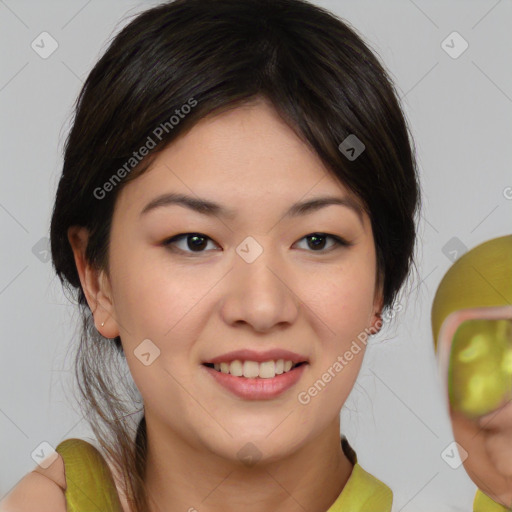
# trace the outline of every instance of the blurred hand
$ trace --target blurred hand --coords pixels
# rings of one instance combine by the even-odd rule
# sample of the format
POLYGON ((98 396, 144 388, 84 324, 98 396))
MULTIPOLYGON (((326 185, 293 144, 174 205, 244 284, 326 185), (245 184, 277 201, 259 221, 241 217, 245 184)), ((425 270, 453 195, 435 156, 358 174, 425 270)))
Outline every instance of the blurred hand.
POLYGON ((455 440, 468 452, 468 456, 463 463, 467 473, 478 488, 496 502, 509 508, 512 503, 512 403, 508 402, 506 405, 494 412, 475 420, 472 420, 461 414, 452 410, 450 414, 455 440))

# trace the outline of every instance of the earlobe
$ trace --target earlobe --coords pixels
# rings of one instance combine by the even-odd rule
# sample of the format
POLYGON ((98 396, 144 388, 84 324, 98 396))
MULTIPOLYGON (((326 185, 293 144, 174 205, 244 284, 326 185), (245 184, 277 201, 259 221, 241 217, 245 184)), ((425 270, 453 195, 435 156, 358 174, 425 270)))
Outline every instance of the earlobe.
POLYGON ((372 334, 377 334, 381 329, 383 325, 382 313, 383 307, 383 294, 381 289, 378 289, 375 297, 374 304, 374 308, 373 321, 371 325, 371 330, 372 334))
POLYGON ((381 329, 383 324, 382 316, 381 311, 377 311, 374 315, 375 319, 370 328, 371 334, 374 335, 380 332, 381 329))
POLYGON ((73 226, 68 229, 68 239, 73 251, 76 265, 83 291, 90 309, 94 316, 94 321, 97 329, 104 337, 113 338, 119 335, 117 327, 117 323, 114 318, 114 307, 107 275, 104 270, 98 270, 88 262, 85 256, 89 234, 87 228, 79 226, 73 226))
POLYGON ((114 338, 119 335, 119 332, 114 313, 114 306, 109 279, 104 270, 98 271, 93 269, 91 272, 91 279, 94 279, 96 294, 95 299, 96 309, 93 311, 96 328, 105 338, 114 338), (95 277, 92 277, 93 272, 95 277))

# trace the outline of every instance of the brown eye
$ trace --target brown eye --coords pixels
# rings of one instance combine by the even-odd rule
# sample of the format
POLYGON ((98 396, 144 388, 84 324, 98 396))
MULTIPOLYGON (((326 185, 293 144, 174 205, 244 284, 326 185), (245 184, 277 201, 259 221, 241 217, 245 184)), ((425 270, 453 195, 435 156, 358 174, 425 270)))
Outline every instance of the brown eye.
POLYGON ((177 249, 177 251, 198 253, 207 252, 203 250, 207 245, 209 241, 213 242, 209 237, 200 233, 184 233, 175 236, 165 241, 163 245, 171 248, 171 250, 177 249), (184 241, 185 243, 180 247, 178 247, 178 243, 184 241))
POLYGON ((309 235, 307 238, 309 243, 309 247, 316 249, 324 249, 327 237, 326 236, 313 234, 314 235, 309 235))
POLYGON ((348 246, 352 245, 340 238, 336 236, 323 233, 312 233, 302 238, 301 240, 307 240, 308 249, 309 247, 314 252, 327 252, 340 246, 348 246), (331 239, 332 243, 327 250, 325 250, 326 244, 326 239, 331 239))

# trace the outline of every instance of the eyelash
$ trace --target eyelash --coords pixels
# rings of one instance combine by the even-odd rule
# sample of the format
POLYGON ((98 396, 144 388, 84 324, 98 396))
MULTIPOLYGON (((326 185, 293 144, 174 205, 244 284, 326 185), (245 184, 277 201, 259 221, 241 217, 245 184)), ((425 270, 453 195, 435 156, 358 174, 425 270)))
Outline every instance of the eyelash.
MULTIPOLYGON (((199 255, 208 251, 190 251, 177 248, 177 247, 172 246, 181 240, 185 239, 189 236, 197 236, 213 242, 211 238, 201 233, 183 233, 174 236, 164 241, 162 245, 169 248, 172 251, 184 253, 192 255, 199 255)), ((325 253, 338 248, 352 246, 353 244, 348 242, 344 239, 335 235, 318 232, 314 232, 304 236, 300 240, 306 239, 310 237, 317 236, 323 238, 329 238, 334 241, 334 245, 330 248, 326 250, 324 249, 317 251, 311 250, 306 252, 312 252, 325 253)))

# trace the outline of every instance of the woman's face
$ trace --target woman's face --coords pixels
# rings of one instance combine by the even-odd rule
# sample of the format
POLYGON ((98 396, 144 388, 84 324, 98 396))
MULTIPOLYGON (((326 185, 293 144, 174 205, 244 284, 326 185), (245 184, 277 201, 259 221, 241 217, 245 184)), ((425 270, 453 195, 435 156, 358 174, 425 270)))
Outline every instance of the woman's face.
MULTIPOLYGON (((382 295, 376 291, 376 256, 370 220, 354 196, 331 176, 318 158, 292 131, 267 103, 261 102, 202 120, 162 152, 148 171, 124 187, 116 202, 111 231, 109 278, 102 282, 102 301, 97 312, 97 326, 105 337, 120 335, 131 374, 143 398, 148 429, 186 441, 189 446, 232 459, 240 458, 239 450, 251 442, 261 459, 280 458, 337 423, 341 408, 353 386, 363 359, 365 345, 357 337, 376 322, 382 295), (216 358, 231 360, 224 354, 240 350, 254 351, 265 359, 289 359, 281 353, 270 357, 261 353, 272 350, 291 351, 308 364, 291 371, 295 379, 281 374, 270 380, 220 374, 204 365, 216 358), (156 199, 166 194, 181 194, 196 202, 206 200, 220 206, 196 208, 156 199), (299 208, 294 205, 327 196, 340 202, 299 208), (190 232, 200 237, 185 237, 166 245, 167 240, 190 232), (236 387, 232 390, 220 383, 219 376, 236 387), (345 240, 350 246, 337 245, 335 236, 345 240), (317 233, 329 234, 326 238, 307 236, 317 233), (254 386, 268 386, 260 395, 254 386), (240 382, 250 388, 245 395, 240 382), (289 386, 279 392, 282 381, 289 386)), ((267 363, 263 372, 274 370, 274 365, 267 363)), ((255 363, 248 363, 245 371, 254 370, 255 363)))

